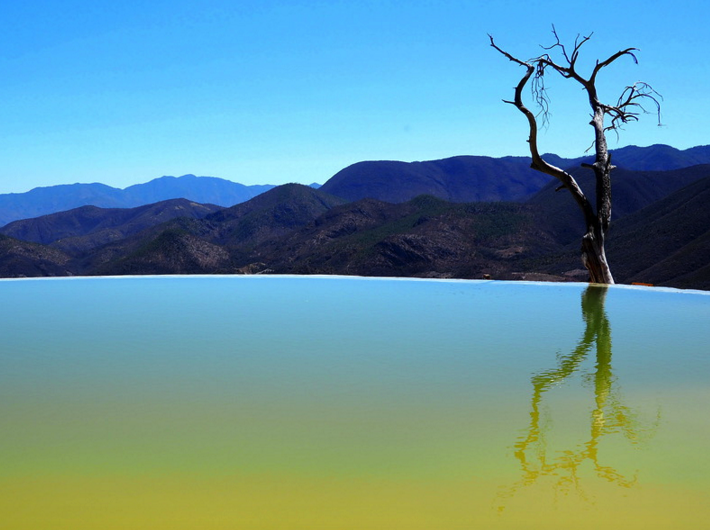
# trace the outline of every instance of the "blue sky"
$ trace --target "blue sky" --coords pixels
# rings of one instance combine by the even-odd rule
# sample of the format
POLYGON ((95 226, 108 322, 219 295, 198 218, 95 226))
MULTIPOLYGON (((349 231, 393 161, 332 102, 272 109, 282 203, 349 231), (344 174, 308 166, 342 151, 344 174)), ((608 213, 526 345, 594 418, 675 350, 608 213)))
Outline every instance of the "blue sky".
MULTIPOLYGON (((427 160, 467 154, 497 156, 526 154, 525 118, 500 99, 509 98, 522 70, 489 48, 487 33, 502 47, 525 59, 539 54, 539 44, 551 44, 553 22, 563 40, 573 41, 577 33, 595 35, 584 48, 583 65, 630 46, 640 48, 638 65, 622 59, 601 75, 602 98, 614 103, 622 87, 638 80, 648 81, 664 96, 662 128, 651 115, 628 127, 610 146, 668 144, 681 148, 710 144, 710 70, 707 66, 709 9, 706 1, 688 1, 680 3, 599 0, 585 7, 581 2, 528 0, 487 2, 438 0, 276 1, 169 0, 108 2, 76 0, 10 0, 0 3, 0 193, 23 192, 34 187, 77 182, 100 182, 121 188, 165 175, 209 175, 244 183, 323 182, 345 166, 363 160, 427 160)), ((548 83, 552 104, 551 124, 540 138, 541 150, 567 156, 581 156, 593 140, 584 93, 569 82, 557 79, 548 83)))

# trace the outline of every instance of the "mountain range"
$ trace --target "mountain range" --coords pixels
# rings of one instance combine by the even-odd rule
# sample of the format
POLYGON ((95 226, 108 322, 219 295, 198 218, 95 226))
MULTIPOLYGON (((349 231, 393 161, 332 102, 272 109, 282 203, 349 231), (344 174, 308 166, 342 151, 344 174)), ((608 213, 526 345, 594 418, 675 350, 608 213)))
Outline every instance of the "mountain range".
POLYGON ((214 177, 197 177, 193 175, 185 175, 181 177, 166 176, 122 189, 114 188, 101 183, 85 184, 71 184, 36 188, 24 193, 0 194, 0 227, 15 220, 31 218, 89 205, 105 208, 128 208, 145 205, 170 199, 183 198, 194 202, 211 204, 226 207, 243 202, 273 187, 272 185, 259 185, 249 186, 214 177))
MULTIPOLYGON (((441 160, 420 162, 370 161, 356 163, 340 171, 325 183, 322 191, 353 201, 363 198, 374 198, 388 202, 405 202, 419 195, 428 194, 454 202, 524 201, 530 198, 549 182, 550 178, 529 168, 529 158, 523 157, 494 158, 479 156, 459 156, 441 160)), ((272 188, 272 185, 245 185, 218 178, 185 175, 181 177, 166 176, 122 189, 113 188, 104 184, 73 184, 36 188, 24 193, 0 194, 0 227, 16 220, 31 218, 89 205, 105 208, 129 208, 181 197, 194 202, 229 207, 248 200, 272 188)), ((637 171, 663 171, 710 163, 710 146, 700 146, 682 151, 666 145, 656 145, 648 147, 628 146, 612 151, 614 162, 619 168, 637 171)), ((563 158, 549 153, 545 157, 552 163, 564 168, 577 167, 591 157, 563 158)))
POLYGON ((132 235, 145 229, 178 217, 199 218, 223 209, 217 205, 201 204, 184 199, 173 199, 133 208, 101 208, 94 206, 84 206, 67 211, 55 213, 35 218, 16 221, 0 229, 3 234, 18 239, 47 245, 52 244, 56 248, 69 252, 85 251, 132 235))
MULTIPOLYGON (((529 199, 550 182, 553 178, 531 169, 529 157, 510 157, 496 158, 477 156, 460 156, 442 160, 407 163, 403 162, 381 161, 360 162, 343 169, 322 185, 322 191, 351 200, 374 198, 388 202, 404 202, 422 194, 429 194, 453 202, 525 201, 529 199)), ((700 146, 682 151, 666 145, 656 145, 648 147, 628 146, 611 152, 613 161, 619 170, 646 171, 664 171, 685 168, 702 164, 710 164, 710 146, 700 146)), ((579 168, 582 163, 593 161, 591 157, 567 159, 549 154, 543 156, 551 163, 564 169, 579 168)))
MULTIPOLYGON (((228 207, 175 199, 133 208, 101 208, 89 205, 32 219, 18 220, 0 228, 0 276, 21 276, 122 274, 258 273, 335 274, 472 278, 585 280, 579 257, 579 241, 583 228, 579 211, 565 190, 559 191, 549 179, 527 183, 524 178, 529 160, 516 158, 456 157, 445 160, 413 163, 363 162, 342 170, 319 189, 295 184, 275 187, 248 200, 228 207), (468 200, 477 193, 482 199, 468 200)), ((691 165, 710 157, 709 146, 680 151, 663 145, 646 148, 625 148, 613 154, 619 167, 614 173, 614 220, 606 250, 617 281, 710 289, 710 212, 705 206, 710 198, 710 164, 691 165), (635 158, 640 166, 647 162, 666 169, 636 171, 627 168, 635 158)), ((593 195, 590 170, 571 168, 584 189, 593 195)), ((555 162, 568 168, 566 158, 555 162)))

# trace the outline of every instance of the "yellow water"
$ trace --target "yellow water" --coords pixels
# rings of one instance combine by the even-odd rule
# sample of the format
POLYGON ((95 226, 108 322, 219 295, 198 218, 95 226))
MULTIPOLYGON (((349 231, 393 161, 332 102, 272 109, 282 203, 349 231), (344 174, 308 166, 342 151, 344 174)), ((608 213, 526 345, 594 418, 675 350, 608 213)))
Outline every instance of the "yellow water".
POLYGON ((710 527, 710 443, 708 332, 702 323, 710 321, 710 296, 636 290, 466 282, 453 283, 344 280, 194 278, 33 282, 0 282, 0 297, 14 302, 0 311, 4 347, 0 363, 0 528, 17 529, 540 529, 701 529, 710 527))
POLYGON ((609 490, 592 491, 596 500, 586 502, 574 497, 555 498, 548 492, 525 491, 501 512, 490 505, 497 484, 477 480, 459 481, 378 481, 276 477, 218 479, 175 477, 110 477, 77 479, 65 478, 17 481, 0 489, 2 516, 6 528, 25 529, 78 529, 89 528, 122 529, 232 529, 236 528, 263 529, 437 529, 492 528, 509 529, 546 528, 555 529, 576 528, 583 529, 616 528, 638 529, 707 528, 707 495, 691 489, 650 485, 620 494, 609 490))

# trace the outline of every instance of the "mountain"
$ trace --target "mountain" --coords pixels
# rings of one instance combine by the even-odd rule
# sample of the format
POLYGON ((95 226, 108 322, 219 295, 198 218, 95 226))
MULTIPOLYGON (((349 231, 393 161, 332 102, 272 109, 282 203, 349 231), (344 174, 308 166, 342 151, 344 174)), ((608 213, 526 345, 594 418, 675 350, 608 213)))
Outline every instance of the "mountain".
POLYGON ((185 175, 181 177, 164 176, 148 182, 127 187, 123 192, 126 199, 133 206, 152 203, 168 199, 184 198, 198 203, 211 204, 227 207, 246 201, 274 187, 270 185, 257 185, 249 186, 214 177, 197 177, 193 175, 185 175))
POLYGON ((229 252, 219 245, 213 244, 178 228, 166 228, 153 237, 143 239, 133 238, 127 252, 117 254, 115 249, 104 249, 98 260, 84 261, 83 265, 90 263, 95 267, 86 272, 90 274, 113 275, 176 274, 207 274, 221 271, 228 266, 231 260, 229 252))
POLYGON ((201 218, 222 208, 217 206, 200 204, 184 199, 173 199, 134 208, 101 208, 94 206, 84 206, 71 210, 29 219, 15 221, 0 228, 0 233, 26 241, 44 244, 51 244, 55 247, 67 251, 85 251, 128 236, 150 227, 178 217, 201 218))
MULTIPOLYGON (((613 162, 617 167, 637 171, 665 171, 685 168, 697 165, 710 164, 710 145, 698 146, 684 150, 680 150, 667 145, 656 144, 648 147, 628 146, 610 150, 613 162)), ((569 159, 565 159, 553 154, 547 154, 542 156, 551 163, 565 169, 572 167, 578 167, 584 162, 589 163, 593 161, 593 156, 588 156, 569 159)))
POLYGON ((330 198, 298 185, 288 185, 273 190, 231 210, 223 210, 199 220, 176 219, 100 248, 82 263, 84 273, 129 274, 264 273, 306 273, 477 278, 489 273, 499 277, 511 277, 518 261, 562 249, 549 237, 544 237, 543 221, 531 206, 514 203, 453 204, 430 196, 422 196, 406 203, 392 204, 370 199, 344 204, 342 200, 330 198), (259 230, 253 230, 257 219, 259 230))
MULTIPOLYGON (((552 178, 530 168, 530 157, 513 157, 495 158, 479 156, 459 156, 440 160, 420 162, 375 161, 356 163, 340 171, 325 183, 321 189, 326 192, 353 201, 365 198, 372 198, 392 203, 405 202, 419 195, 428 194, 453 202, 523 201, 531 197, 551 182, 552 178)), ((646 171, 661 171, 685 168, 701 164, 710 164, 710 146, 700 146, 682 151, 663 144, 647 147, 629 146, 611 151, 614 162, 621 170, 646 171)), ((579 169, 581 162, 591 162, 591 157, 565 159, 553 154, 543 155, 550 163, 566 169, 579 169)))
POLYGON ((486 274, 502 277, 516 269, 514 263, 522 257, 532 257, 561 248, 550 238, 545 236, 544 223, 532 207, 516 203, 452 203, 430 196, 420 196, 408 202, 393 204, 371 199, 365 199, 333 208, 309 224, 278 240, 272 240, 256 248, 254 253, 267 269, 281 273, 355 274, 359 275, 479 278, 486 274))
MULTIPOLYGON (((556 192, 554 183, 549 183, 524 202, 451 202, 428 194, 405 201, 391 202, 370 198, 352 201, 300 184, 281 185, 244 202, 225 209, 178 199, 125 210, 88 207, 14 223, 2 228, 0 238, 0 276, 234 273, 354 274, 365 275, 550 280, 586 280, 579 256, 579 241, 584 229, 580 212, 565 190, 556 192)), ((614 220, 608 237, 607 254, 618 283, 641 282, 680 287, 710 289, 710 175, 710 164, 665 171, 634 171, 618 168, 614 176, 614 220)), ((585 168, 572 168, 573 173, 593 201, 593 174, 585 168)))
POLYGON ((31 218, 67 210, 81 206, 91 204, 104 207, 123 207, 127 206, 121 199, 120 190, 103 184, 96 183, 92 184, 75 184, 36 188, 24 193, 0 194, 0 226, 4 225, 15 220, 31 218))
MULTIPOLYGON (((479 156, 459 156, 441 160, 418 162, 374 161, 357 163, 340 171, 323 185, 322 191, 352 201, 367 197, 390 202, 405 202, 419 195, 428 194, 453 202, 510 201, 526 200, 545 186, 550 178, 529 168, 529 157, 511 157, 495 158, 479 156)), ((185 175, 181 177, 162 177, 143 184, 134 185, 122 190, 101 184, 75 184, 36 188, 25 193, 0 194, 0 227, 16 220, 32 218, 89 205, 105 208, 130 208, 170 199, 183 198, 199 203, 228 207, 244 202, 274 187, 270 185, 248 186, 217 178, 185 175)), ((700 164, 710 164, 710 146, 700 146, 682 151, 665 145, 655 145, 648 147, 629 146, 612 150, 614 162, 619 168, 638 171, 678 169, 700 164)), ((551 163, 566 168, 577 168, 582 161, 588 161, 590 157, 567 159, 551 154, 545 155, 551 163)))
POLYGON ((72 209, 82 206, 91 205, 104 208, 129 208, 153 203, 169 199, 182 198, 197 202, 227 207, 248 200, 274 186, 268 185, 248 186, 213 177, 197 177, 193 175, 187 175, 180 177, 162 177, 143 184, 138 184, 122 190, 101 184, 75 184, 36 188, 25 193, 13 194, 0 194, 0 227, 13 221, 31 218, 72 209))
MULTIPOLYGON (((388 203, 369 198, 349 203, 302 185, 284 185, 232 208, 219 210, 200 218, 180 217, 149 227, 122 238, 88 250, 54 248, 61 240, 46 246, 0 235, 0 273, 4 276, 38 276, 57 275, 263 273, 330 274, 547 280, 585 280, 578 252, 580 233, 567 245, 558 237, 556 219, 538 203, 452 203, 430 196, 421 196, 404 203, 388 203)), ((710 211, 705 206, 710 198, 710 174, 615 222, 606 249, 618 283, 635 281, 690 288, 710 288, 710 211)))
POLYGON ((710 289, 710 210, 708 206, 710 199, 710 169, 705 177, 683 188, 659 201, 620 220, 613 226, 608 243, 608 254, 614 261, 616 274, 626 282, 640 282, 689 288, 710 289))
MULTIPOLYGON (((710 164, 669 171, 631 171, 618 168, 612 173, 612 233, 617 220, 635 212, 698 180, 710 175, 710 164)), ((553 232, 558 240, 565 244, 578 241, 585 229, 583 217, 577 205, 566 190, 555 191, 560 183, 555 180, 544 187, 526 202, 540 208, 553 224, 553 232)), ((579 167, 570 171, 591 202, 595 202, 595 184, 593 171, 579 167)))
POLYGON ((59 250, 35 243, 22 241, 0 234, 0 277, 10 278, 22 277, 66 276, 72 274, 69 264, 72 258, 68 255, 59 250))
MULTIPOLYGON (((580 229, 567 238, 559 237, 559 221, 542 202, 518 203, 452 203, 430 196, 421 196, 401 204, 368 199, 347 203, 304 186, 286 184, 244 203, 209 215, 202 219, 176 219, 100 249, 103 259, 87 266, 86 272, 102 274, 248 272, 480 278, 487 275, 499 279, 585 279, 578 252, 580 229)), ((710 281, 707 255, 710 221, 703 205, 709 198, 710 176, 702 166, 683 172, 621 172, 631 183, 644 178, 648 189, 660 195, 688 180, 693 182, 656 201, 646 195, 649 204, 639 209, 639 201, 628 201, 627 210, 635 210, 614 222, 607 252, 618 282, 636 281, 699 288, 710 281), (705 177, 697 178, 705 170, 705 177)), ((575 219, 580 217, 569 197, 575 219)), ((626 192, 620 192, 623 205, 626 192)), ((547 197, 556 198, 553 190, 547 197)))
POLYGON ((313 221, 334 206, 344 204, 344 200, 300 184, 289 184, 276 187, 244 203, 212 213, 201 219, 178 218, 149 228, 132 236, 105 246, 92 255, 84 258, 78 269, 89 274, 129 274, 143 269, 163 274, 223 272, 234 272, 238 266, 234 263, 251 261, 242 256, 250 255, 257 245, 282 236, 313 221), (192 258, 184 261, 184 252, 193 253, 192 258))
POLYGON ((215 226, 208 234, 203 233, 202 237, 207 237, 216 243, 233 247, 247 245, 252 246, 287 233, 296 228, 306 225, 335 206, 343 204, 345 200, 328 194, 323 191, 299 184, 286 184, 275 188, 251 200, 217 212, 206 217, 203 224, 215 226))
POLYGON ((319 188, 325 192, 353 201, 365 198, 370 198, 393 203, 405 202, 419 195, 428 194, 452 202, 497 201, 514 201, 524 199, 536 192, 552 178, 529 168, 529 158, 519 157, 493 158, 477 156, 460 156, 441 160, 420 162, 374 161, 356 163, 340 171, 319 188))
MULTIPOLYGON (((607 238, 606 252, 615 280, 619 283, 629 283, 638 282, 680 288, 710 289, 710 210, 705 206, 710 198, 710 172, 706 172, 705 176, 653 203, 613 222, 607 238)), ((530 260, 520 264, 522 269, 540 271, 551 275, 570 274, 577 268, 581 280, 584 274, 579 257, 579 248, 582 231, 581 214, 577 214, 580 229, 572 238, 558 239, 558 222, 548 215, 544 216, 552 220, 552 234, 560 243, 569 242, 561 252, 553 252, 536 260, 530 260)))

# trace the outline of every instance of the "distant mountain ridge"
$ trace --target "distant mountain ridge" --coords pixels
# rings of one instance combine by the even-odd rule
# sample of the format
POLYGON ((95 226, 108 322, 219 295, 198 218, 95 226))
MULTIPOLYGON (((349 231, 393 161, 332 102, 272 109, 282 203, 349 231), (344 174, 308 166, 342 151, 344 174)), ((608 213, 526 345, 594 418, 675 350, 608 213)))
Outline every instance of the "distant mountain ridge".
MULTIPOLYGON (((636 171, 665 171, 689 167, 697 165, 710 164, 710 145, 698 146, 683 150, 662 144, 656 144, 647 147, 629 146, 616 149, 610 149, 613 164, 620 168, 636 171)), ((564 169, 571 167, 578 167, 581 163, 593 161, 593 156, 587 156, 569 159, 562 158, 553 154, 547 154, 542 156, 551 163, 560 166, 564 169)))
MULTIPOLYGON (((530 169, 530 157, 509 157, 495 158, 480 156, 459 156, 440 160, 419 162, 376 161, 358 162, 340 171, 320 187, 325 192, 353 201, 365 198, 371 198, 392 203, 406 202, 421 194, 429 194, 451 202, 526 201, 552 181, 552 177, 530 169)), ((699 146, 683 151, 661 144, 648 147, 629 146, 612 151, 612 160, 621 169, 636 171, 662 171, 685 168, 700 164, 710 164, 710 146, 699 146)), ((551 163, 565 169, 578 168, 582 162, 590 162, 590 157, 566 159, 553 154, 543 155, 551 163)))
MULTIPOLYGON (((352 201, 367 197, 394 203, 405 202, 419 195, 428 194, 453 202, 525 201, 549 183, 550 177, 529 169, 530 157, 513 157, 457 156, 440 160, 419 162, 367 161, 354 164, 338 172, 321 187, 324 192, 352 201)), ((122 189, 114 188, 100 183, 63 185, 37 188, 24 193, 0 194, 0 227, 16 220, 31 218, 89 205, 105 208, 130 208, 170 199, 183 198, 199 203, 228 207, 244 202, 272 188, 272 184, 247 186, 219 178, 185 175, 181 177, 163 177, 122 189)), ((663 171, 710 163, 710 146, 699 146, 683 150, 660 144, 647 147, 629 146, 612 150, 613 161, 621 169, 637 171, 663 171)), ((566 168, 576 168, 591 157, 563 158, 549 153, 545 157, 553 164, 566 168)), ((315 183, 309 187, 317 188, 315 183)))
POLYGON ((114 188, 101 183, 85 184, 74 184, 35 188, 25 193, 0 194, 0 227, 16 220, 32 218, 89 205, 105 208, 131 208, 170 199, 182 198, 199 203, 228 207, 248 200, 274 187, 270 185, 257 185, 249 186, 214 177, 198 177, 191 174, 180 177, 163 176, 143 184, 138 184, 122 189, 114 188))
POLYGON ((549 176, 531 170, 529 159, 522 157, 495 158, 479 156, 459 156, 440 160, 419 162, 377 161, 358 162, 340 171, 325 183, 320 190, 352 201, 367 198, 371 198, 391 203, 401 203, 423 194, 432 195, 451 202, 500 201, 510 201, 523 200, 536 192, 550 180, 549 176))

